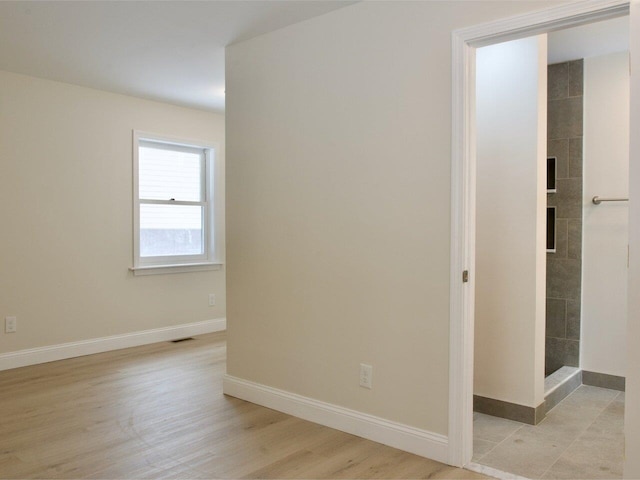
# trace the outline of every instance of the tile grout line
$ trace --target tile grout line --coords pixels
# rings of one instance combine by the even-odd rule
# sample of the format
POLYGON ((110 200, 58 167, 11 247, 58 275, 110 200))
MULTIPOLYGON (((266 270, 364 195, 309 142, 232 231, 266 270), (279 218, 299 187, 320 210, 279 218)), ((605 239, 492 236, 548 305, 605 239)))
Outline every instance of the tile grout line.
MULTIPOLYGON (((606 405, 596 416, 593 421, 582 430, 577 435, 573 441, 564 449, 556 461, 551 464, 545 471, 540 478, 542 479, 564 455, 578 440, 588 429, 590 427, 594 424, 597 419, 609 406, 616 399, 618 395, 615 395, 612 400, 609 401, 606 405)), ((565 398, 569 398, 570 394, 569 396, 565 398)), ((578 390, 576 389, 574 392, 578 390)))
MULTIPOLYGON (((480 458, 476 460, 476 463, 480 463, 480 460, 485 457, 501 444, 505 442, 511 437, 521 430, 525 425, 523 424, 513 432, 506 437, 501 441, 496 443, 492 449, 491 449, 480 457, 480 458)), ((484 465, 491 468, 493 468, 488 465, 484 465)), ((515 422, 518 423, 522 423, 520 422, 515 422)))
MULTIPOLYGON (((501 442, 497 443, 493 442, 490 442, 495 444, 486 452, 480 456, 476 458, 475 463, 479 463, 482 458, 483 458, 495 449, 501 442)), ((489 441, 490 440, 482 439, 481 440, 489 441)), ((473 459, 472 457, 472 461, 473 463, 473 459)))

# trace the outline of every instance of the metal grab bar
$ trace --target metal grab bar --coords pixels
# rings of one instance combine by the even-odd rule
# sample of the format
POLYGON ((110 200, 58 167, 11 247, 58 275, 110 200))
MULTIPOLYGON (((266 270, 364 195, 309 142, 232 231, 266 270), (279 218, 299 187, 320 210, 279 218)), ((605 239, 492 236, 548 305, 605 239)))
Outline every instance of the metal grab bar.
POLYGON ((626 198, 602 198, 598 196, 594 196, 592 200, 592 204, 598 205, 602 203, 603 202, 616 202, 627 201, 630 199, 626 198))

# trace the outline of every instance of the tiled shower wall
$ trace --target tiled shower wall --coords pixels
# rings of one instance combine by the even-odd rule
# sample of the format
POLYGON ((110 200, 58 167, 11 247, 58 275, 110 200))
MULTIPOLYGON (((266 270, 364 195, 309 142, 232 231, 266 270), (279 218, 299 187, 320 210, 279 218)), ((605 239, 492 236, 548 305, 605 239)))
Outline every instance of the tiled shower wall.
POLYGON ((583 59, 548 66, 548 156, 557 158, 557 168, 556 193, 547 193, 547 205, 556 207, 556 253, 547 253, 546 304, 546 332, 545 375, 549 375, 562 366, 579 366, 579 357, 582 250, 582 207, 583 81, 583 59))

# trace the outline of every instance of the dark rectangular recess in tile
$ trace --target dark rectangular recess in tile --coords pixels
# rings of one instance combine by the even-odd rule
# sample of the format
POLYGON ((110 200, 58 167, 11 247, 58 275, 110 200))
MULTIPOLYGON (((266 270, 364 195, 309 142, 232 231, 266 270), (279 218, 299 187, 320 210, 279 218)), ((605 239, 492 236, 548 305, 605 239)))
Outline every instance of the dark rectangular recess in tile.
POLYGON ((549 156, 551 157, 547 157, 547 191, 555 191, 556 187, 557 169, 557 158, 553 156, 549 156))
POLYGON ((556 246, 556 207, 547 207, 546 214, 546 246, 547 252, 555 252, 556 246))

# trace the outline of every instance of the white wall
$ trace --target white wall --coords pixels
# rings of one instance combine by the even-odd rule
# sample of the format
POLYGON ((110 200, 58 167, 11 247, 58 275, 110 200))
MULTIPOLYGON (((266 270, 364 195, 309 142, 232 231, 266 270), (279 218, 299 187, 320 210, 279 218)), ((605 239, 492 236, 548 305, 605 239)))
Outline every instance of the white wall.
POLYGON ((626 371, 627 267, 627 258, 629 207, 627 203, 604 203, 597 206, 592 203, 593 196, 612 197, 627 197, 629 184, 629 56, 627 52, 589 58, 584 60, 584 173, 582 314, 581 345, 581 368, 588 371, 624 376, 626 371))
POLYGON ((227 164, 228 374, 444 435, 448 428, 448 399, 451 122, 451 32, 455 29, 546 7, 548 2, 362 2, 227 48, 227 164), (360 361, 373 366, 373 390, 358 386, 360 361))
POLYGON ((631 88, 630 113, 630 129, 634 134, 630 135, 629 190, 630 197, 629 208, 629 243, 630 253, 629 262, 627 347, 625 421, 625 460, 624 477, 631 479, 640 478, 640 406, 640 349, 637 344, 640 337, 640 136, 638 130, 640 123, 640 77, 637 72, 640 72, 640 20, 640 0, 631 0, 630 28, 630 44, 631 72, 635 72, 630 81, 631 88))
POLYGON ((536 408, 544 400, 544 349, 546 246, 545 242, 546 192, 547 39, 545 34, 477 49, 476 58, 476 141, 477 147, 475 340, 474 393, 481 396, 536 408))
POLYGON ((225 316, 225 270, 193 273, 135 277, 127 270, 132 264, 132 129, 201 140, 224 145, 224 116, 5 72, 0 72, 0 217, 3 226, 0 241, 0 318, 18 316, 18 332, 13 334, 0 333, 0 353, 207 320, 225 316), (217 294, 217 307, 208 307, 209 292, 217 294))

